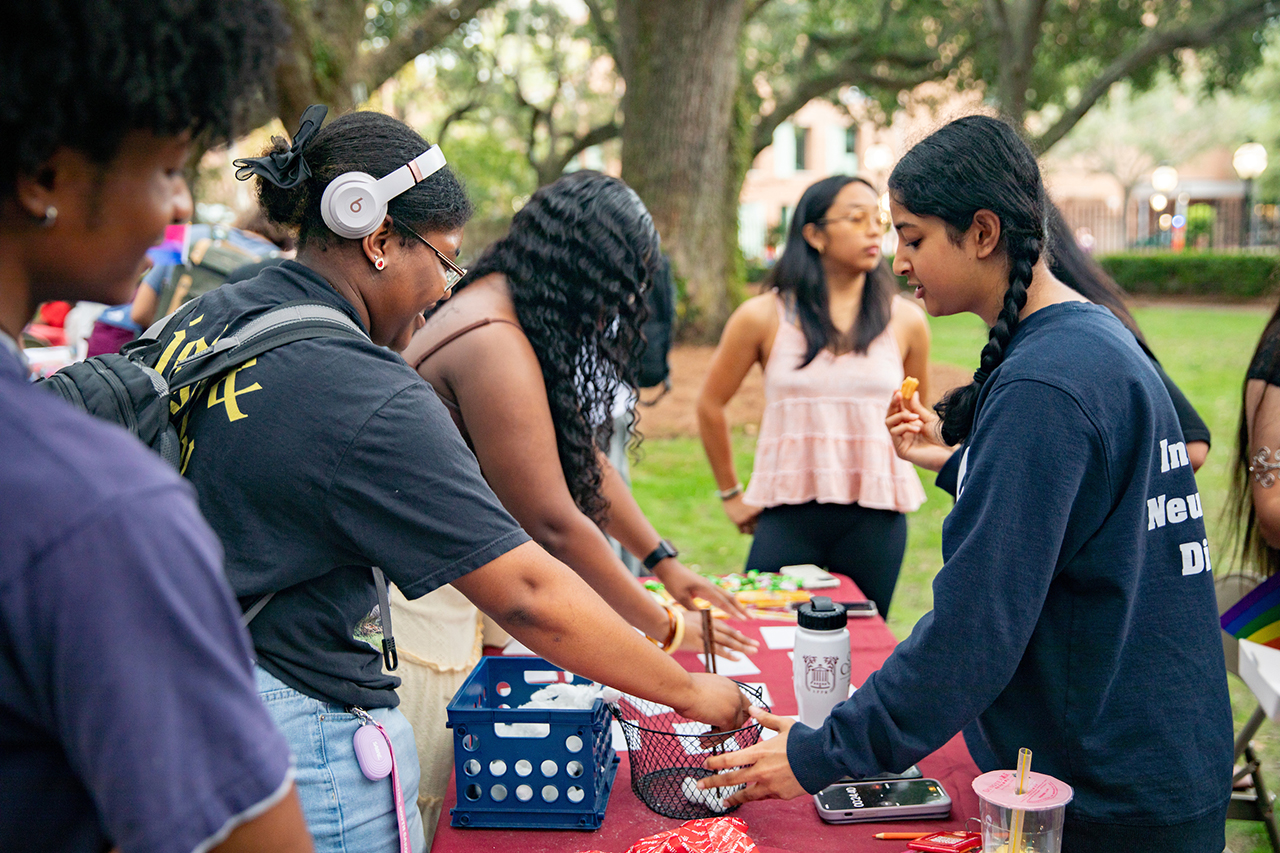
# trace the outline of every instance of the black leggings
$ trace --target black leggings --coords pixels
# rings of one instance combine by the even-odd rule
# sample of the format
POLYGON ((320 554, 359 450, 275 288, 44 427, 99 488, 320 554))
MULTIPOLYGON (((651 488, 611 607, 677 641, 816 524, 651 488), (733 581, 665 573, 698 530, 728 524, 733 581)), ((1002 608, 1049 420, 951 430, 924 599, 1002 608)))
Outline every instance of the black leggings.
POLYGON ((802 505, 783 505, 764 509, 759 517, 746 566, 746 570, 777 571, 783 566, 810 563, 851 578, 868 598, 875 602, 881 615, 887 615, 905 551, 907 526, 905 514, 889 510, 868 509, 856 504, 824 504, 810 502, 802 505))

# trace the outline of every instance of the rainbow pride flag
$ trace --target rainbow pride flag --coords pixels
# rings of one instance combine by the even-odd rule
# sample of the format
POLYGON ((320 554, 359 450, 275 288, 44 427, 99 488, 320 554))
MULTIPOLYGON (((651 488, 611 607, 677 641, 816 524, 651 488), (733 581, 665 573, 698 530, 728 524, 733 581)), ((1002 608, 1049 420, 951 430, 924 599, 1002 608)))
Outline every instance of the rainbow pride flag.
POLYGON ((1220 617, 1222 629, 1238 639, 1244 639, 1280 650, 1280 575, 1276 575, 1263 582, 1243 597, 1220 617))

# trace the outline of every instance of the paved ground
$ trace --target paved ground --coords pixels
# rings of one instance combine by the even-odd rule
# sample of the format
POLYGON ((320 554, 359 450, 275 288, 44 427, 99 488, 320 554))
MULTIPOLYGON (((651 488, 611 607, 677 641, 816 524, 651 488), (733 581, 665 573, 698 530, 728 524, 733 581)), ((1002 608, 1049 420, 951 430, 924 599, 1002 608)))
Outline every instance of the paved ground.
MULTIPOLYGON (((671 355, 673 389, 653 407, 641 406, 639 428, 646 438, 697 436, 696 401, 714 346, 676 346, 671 355)), ((731 426, 744 426, 750 434, 758 426, 764 404, 761 370, 755 366, 728 407, 728 416, 731 426)), ((968 381, 970 375, 964 370, 951 364, 930 364, 930 383, 933 398, 924 402, 932 404, 944 391, 968 381)), ((642 393, 642 400, 652 399, 656 392, 652 389, 642 393)))

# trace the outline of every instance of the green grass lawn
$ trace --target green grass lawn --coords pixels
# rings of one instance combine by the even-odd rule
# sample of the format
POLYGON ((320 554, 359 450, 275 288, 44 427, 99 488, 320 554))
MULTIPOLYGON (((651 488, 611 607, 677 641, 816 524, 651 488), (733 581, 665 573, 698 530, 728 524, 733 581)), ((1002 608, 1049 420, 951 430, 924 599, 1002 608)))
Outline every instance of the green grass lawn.
MULTIPOLYGON (((1229 571, 1235 562, 1229 550, 1229 528, 1222 516, 1234 446, 1242 379, 1254 347, 1271 309, 1264 307, 1156 306, 1135 308, 1135 316, 1164 367, 1206 420, 1214 436, 1213 450, 1197 477, 1203 499, 1215 572, 1229 571)), ((645 441, 642 459, 632 468, 633 484, 638 500, 660 532, 677 542, 689 564, 712 574, 741 570, 750 544, 726 519, 714 494, 715 485, 696 437, 645 441)), ((923 472, 928 502, 910 518, 908 546, 888 625, 898 638, 907 636, 918 619, 932 607, 931 581, 940 567, 941 526, 952 500, 932 485, 933 475, 923 472)), ((931 319, 934 361, 974 368, 987 331, 981 321, 970 315, 931 319)), ((1229 823, 1227 844, 1236 853, 1268 850, 1261 824, 1229 823)), ((1280 737, 1273 723, 1267 722, 1258 737, 1272 789, 1280 788, 1280 737)), ((1232 693, 1237 725, 1247 719, 1254 706, 1247 687, 1233 678, 1232 693)), ((738 470, 744 475, 750 471, 754 438, 739 433, 735 437, 738 470)))

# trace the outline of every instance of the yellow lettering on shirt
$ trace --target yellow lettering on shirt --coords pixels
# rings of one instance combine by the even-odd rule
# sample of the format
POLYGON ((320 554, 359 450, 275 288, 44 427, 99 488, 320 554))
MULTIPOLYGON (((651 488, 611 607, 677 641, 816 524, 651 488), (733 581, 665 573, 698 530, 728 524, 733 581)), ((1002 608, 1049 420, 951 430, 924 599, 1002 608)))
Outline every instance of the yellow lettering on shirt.
MULTIPOLYGON (((175 362, 179 364, 193 354, 201 352, 209 348, 203 337, 189 342, 181 349, 175 362)), ((177 399, 170 402, 171 415, 176 414, 190 400, 192 390, 188 387, 178 390, 177 399)), ((176 335, 185 336, 185 332, 180 332, 176 335)), ((176 368, 173 374, 177 374, 178 370, 176 368)))
POLYGON ((180 461, 180 466, 179 471, 181 475, 185 475, 195 443, 194 438, 183 438, 181 442, 180 461))
POLYGON ((223 379, 212 386, 208 396, 208 407, 212 408, 216 405, 224 405, 229 421, 233 422, 248 417, 238 408, 237 397, 261 389, 260 384, 256 383, 244 389, 236 389, 236 376, 242 370, 256 364, 256 357, 246 362, 231 372, 223 379))
POLYGON ((186 338, 186 330, 178 330, 163 352, 156 364, 155 368, 157 372, 164 374, 165 370, 178 348, 186 338))

